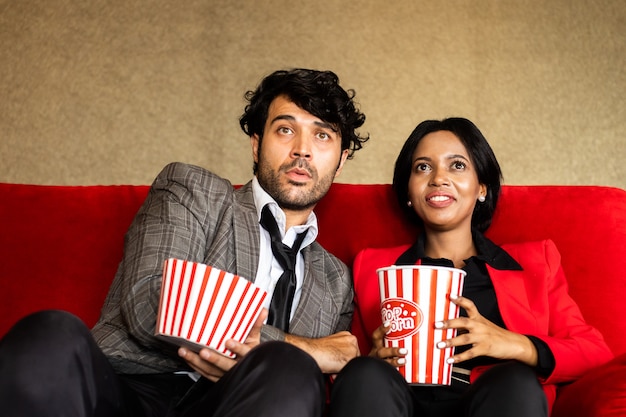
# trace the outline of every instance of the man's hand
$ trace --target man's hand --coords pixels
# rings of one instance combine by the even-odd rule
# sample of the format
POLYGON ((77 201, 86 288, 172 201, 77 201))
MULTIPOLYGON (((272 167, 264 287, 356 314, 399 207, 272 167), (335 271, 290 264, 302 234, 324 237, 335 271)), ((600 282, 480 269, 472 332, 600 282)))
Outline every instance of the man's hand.
POLYGON ((285 341, 303 350, 312 356, 324 374, 325 373, 333 374, 339 372, 349 360, 359 355, 359 350, 356 337, 346 331, 342 331, 331 335, 316 339, 307 338, 288 334, 285 337, 285 341))
POLYGON ((254 347, 260 343, 260 338, 261 328, 266 318, 268 313, 267 309, 263 309, 254 324, 246 340, 242 343, 232 340, 226 341, 226 348, 236 355, 235 359, 223 355, 209 348, 201 349, 197 354, 194 352, 182 347, 178 351, 179 356, 185 360, 190 367, 206 378, 214 382, 218 380, 229 370, 234 366, 239 359, 243 357, 254 347))
POLYGON ((259 315, 243 344, 231 339, 226 341, 226 348, 236 355, 237 359, 244 357, 250 350, 260 344, 261 329, 268 315, 268 310, 264 307, 259 315))
POLYGON ((178 351, 179 356, 185 360, 191 368, 198 372, 204 377, 214 382, 218 380, 231 368, 235 365, 236 361, 213 350, 208 348, 203 348, 197 353, 181 346, 178 351))

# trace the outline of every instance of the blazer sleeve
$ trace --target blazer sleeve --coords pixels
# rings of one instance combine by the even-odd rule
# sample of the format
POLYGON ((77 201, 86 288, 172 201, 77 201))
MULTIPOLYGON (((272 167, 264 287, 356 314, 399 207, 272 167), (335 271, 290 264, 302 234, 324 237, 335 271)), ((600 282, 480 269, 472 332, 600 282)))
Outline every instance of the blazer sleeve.
MULTIPOLYGON (((612 354, 599 331, 585 322, 582 314, 577 304, 569 295, 567 282, 561 263, 561 257, 554 243, 550 240, 546 240, 535 246, 538 250, 524 251, 520 258, 520 264, 535 278, 541 276, 543 283, 535 282, 528 282, 527 286, 545 293, 544 298, 545 308, 533 306, 533 310, 546 312, 536 317, 540 327, 533 332, 524 332, 542 340, 548 345, 555 358, 555 367, 552 373, 541 382, 551 384, 567 382, 577 379, 590 369, 606 362, 612 358, 612 354), (543 274, 533 272, 543 269, 543 274), (542 328, 547 325, 547 332, 542 328)), ((532 294, 528 294, 528 299, 535 298, 532 294)))
POLYGON ((233 189, 229 182, 201 168, 179 163, 174 163, 165 167, 154 181, 146 199, 132 223, 125 237, 124 255, 116 277, 118 288, 116 292, 121 306, 121 313, 129 331, 135 339, 145 346, 162 345, 154 336, 156 318, 160 293, 163 263, 167 258, 178 258, 198 262, 203 262, 207 246, 215 234, 216 221, 212 219, 222 216, 224 202, 229 200, 233 189))

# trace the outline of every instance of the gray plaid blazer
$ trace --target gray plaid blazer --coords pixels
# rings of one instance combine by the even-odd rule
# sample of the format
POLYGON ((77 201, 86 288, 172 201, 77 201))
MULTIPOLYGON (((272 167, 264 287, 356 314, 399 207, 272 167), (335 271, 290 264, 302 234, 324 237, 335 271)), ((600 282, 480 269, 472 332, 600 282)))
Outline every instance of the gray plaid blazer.
MULTIPOLYGON (((176 347, 154 337, 164 259, 175 258, 201 262, 252 280, 256 276, 259 254, 259 226, 250 182, 235 191, 231 183, 202 168, 180 163, 172 163, 164 168, 153 183, 146 199, 133 221, 125 237, 124 254, 102 309, 100 319, 92 330, 93 337, 119 373, 150 373, 169 372, 189 369, 176 353, 176 347)), ((305 273, 301 299, 290 325, 290 333, 306 337, 318 338, 349 329, 353 310, 353 294, 350 273, 345 265, 315 242, 304 249, 305 273)), ((284 339, 285 334, 279 329, 266 325, 262 329, 261 341, 284 339)))

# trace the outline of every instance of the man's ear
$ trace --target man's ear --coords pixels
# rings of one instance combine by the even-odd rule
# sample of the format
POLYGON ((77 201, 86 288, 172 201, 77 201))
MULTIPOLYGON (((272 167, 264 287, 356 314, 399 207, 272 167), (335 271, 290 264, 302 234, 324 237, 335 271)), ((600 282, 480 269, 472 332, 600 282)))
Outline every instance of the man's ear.
POLYGON ((341 172, 345 162, 347 159, 349 152, 349 151, 350 150, 346 149, 342 151, 340 159, 338 166, 336 170, 335 177, 339 176, 341 172))
POLYGON ((258 136, 258 134, 254 134, 250 136, 250 141, 252 149, 252 153, 253 157, 255 163, 258 163, 258 156, 260 140, 258 136))

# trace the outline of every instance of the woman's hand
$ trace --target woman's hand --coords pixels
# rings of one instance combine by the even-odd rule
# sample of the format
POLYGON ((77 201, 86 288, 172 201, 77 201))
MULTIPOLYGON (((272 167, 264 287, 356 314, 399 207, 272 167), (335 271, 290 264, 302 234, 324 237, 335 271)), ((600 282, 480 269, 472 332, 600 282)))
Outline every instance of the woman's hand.
POLYGON ((470 349, 455 355, 450 359, 456 364, 480 356, 486 356, 498 359, 507 359, 516 360, 534 367, 537 363, 537 352, 535 347, 528 337, 502 328, 496 325, 482 316, 472 301, 464 297, 452 298, 452 302, 466 310, 468 317, 463 317, 436 323, 436 328, 449 329, 457 329, 457 337, 439 342, 436 347, 441 348, 470 345, 470 349))
POLYGON ((380 358, 386 361, 395 367, 403 366, 406 362, 405 356, 406 356, 408 352, 406 348, 388 347, 384 347, 383 342, 384 337, 389 330, 391 324, 387 323, 382 325, 375 330, 372 335, 372 341, 373 345, 371 350, 369 356, 380 358))

